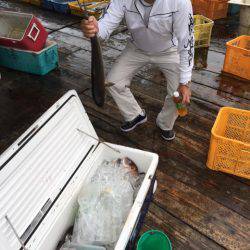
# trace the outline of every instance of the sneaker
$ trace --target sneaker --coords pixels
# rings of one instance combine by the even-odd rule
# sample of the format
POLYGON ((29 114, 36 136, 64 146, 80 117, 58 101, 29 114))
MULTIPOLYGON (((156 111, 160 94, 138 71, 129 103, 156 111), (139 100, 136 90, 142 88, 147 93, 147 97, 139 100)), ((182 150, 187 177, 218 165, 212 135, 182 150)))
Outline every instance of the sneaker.
POLYGON ((137 127, 137 126, 146 122, 147 121, 147 117, 145 112, 145 110, 143 115, 139 115, 131 121, 126 122, 122 125, 120 129, 124 132, 128 132, 132 130, 137 127))
POLYGON ((162 138, 168 141, 170 141, 174 139, 175 137, 175 132, 172 130, 161 130, 162 132, 161 137, 162 135, 162 138))

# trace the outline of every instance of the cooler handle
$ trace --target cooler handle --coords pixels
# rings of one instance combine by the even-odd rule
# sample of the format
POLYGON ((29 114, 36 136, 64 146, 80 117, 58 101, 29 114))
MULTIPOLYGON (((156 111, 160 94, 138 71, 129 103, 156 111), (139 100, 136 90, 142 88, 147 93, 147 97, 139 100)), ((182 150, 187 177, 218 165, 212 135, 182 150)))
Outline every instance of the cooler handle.
POLYGON ((33 24, 30 31, 28 35, 28 37, 34 41, 35 42, 36 41, 38 36, 39 36, 40 32, 40 30, 34 22, 33 24), (36 30, 36 34, 33 36, 32 37, 32 33, 35 29, 36 30))

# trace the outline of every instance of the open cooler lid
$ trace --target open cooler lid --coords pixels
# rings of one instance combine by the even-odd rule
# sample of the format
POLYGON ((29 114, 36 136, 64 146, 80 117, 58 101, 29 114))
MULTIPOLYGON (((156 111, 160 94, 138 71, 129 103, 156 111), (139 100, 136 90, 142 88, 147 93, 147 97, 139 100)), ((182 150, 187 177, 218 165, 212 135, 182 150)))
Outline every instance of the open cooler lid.
POLYGON ((63 190, 67 183, 87 157, 94 149, 99 142, 91 137, 97 138, 95 131, 86 113, 76 92, 71 90, 57 102, 39 119, 8 149, 0 156, 0 249, 16 250, 21 248, 21 244, 16 236, 14 230, 24 243, 28 240, 36 228, 41 223, 44 216, 62 190, 63 190))

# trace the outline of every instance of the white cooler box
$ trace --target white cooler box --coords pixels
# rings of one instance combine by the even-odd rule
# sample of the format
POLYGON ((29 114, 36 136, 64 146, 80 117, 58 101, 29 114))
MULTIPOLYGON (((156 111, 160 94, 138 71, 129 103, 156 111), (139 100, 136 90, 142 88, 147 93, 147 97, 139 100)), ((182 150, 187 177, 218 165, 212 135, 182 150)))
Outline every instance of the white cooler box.
POLYGON ((140 189, 115 247, 115 250, 132 249, 137 235, 152 197, 153 191, 156 187, 155 174, 158 162, 158 155, 153 153, 113 144, 108 144, 120 151, 120 155, 102 143, 98 143, 94 138, 82 133, 78 129, 97 138, 97 135, 77 94, 75 91, 69 91, 58 101, 39 119, 12 145, 1 155, 0 160, 0 250, 17 250, 21 249, 36 250, 54 250, 69 227, 73 225, 78 206, 77 201, 78 194, 83 184, 88 183, 99 165, 105 160, 111 160, 119 156, 128 156, 137 164, 140 172, 145 172, 146 174, 140 189), (24 242, 25 248, 20 244, 24 242))

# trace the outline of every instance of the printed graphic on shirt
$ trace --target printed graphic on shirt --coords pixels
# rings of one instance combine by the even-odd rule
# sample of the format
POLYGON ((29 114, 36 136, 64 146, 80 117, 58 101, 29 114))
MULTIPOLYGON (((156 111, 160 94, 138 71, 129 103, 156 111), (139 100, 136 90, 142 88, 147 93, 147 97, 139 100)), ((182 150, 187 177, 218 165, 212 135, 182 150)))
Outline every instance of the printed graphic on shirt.
POLYGON ((187 47, 188 49, 188 55, 189 67, 191 64, 193 59, 194 43, 194 38, 193 34, 194 30, 194 20, 192 14, 189 14, 189 22, 188 26, 189 32, 189 36, 190 36, 186 45, 184 45, 185 50, 187 47))

